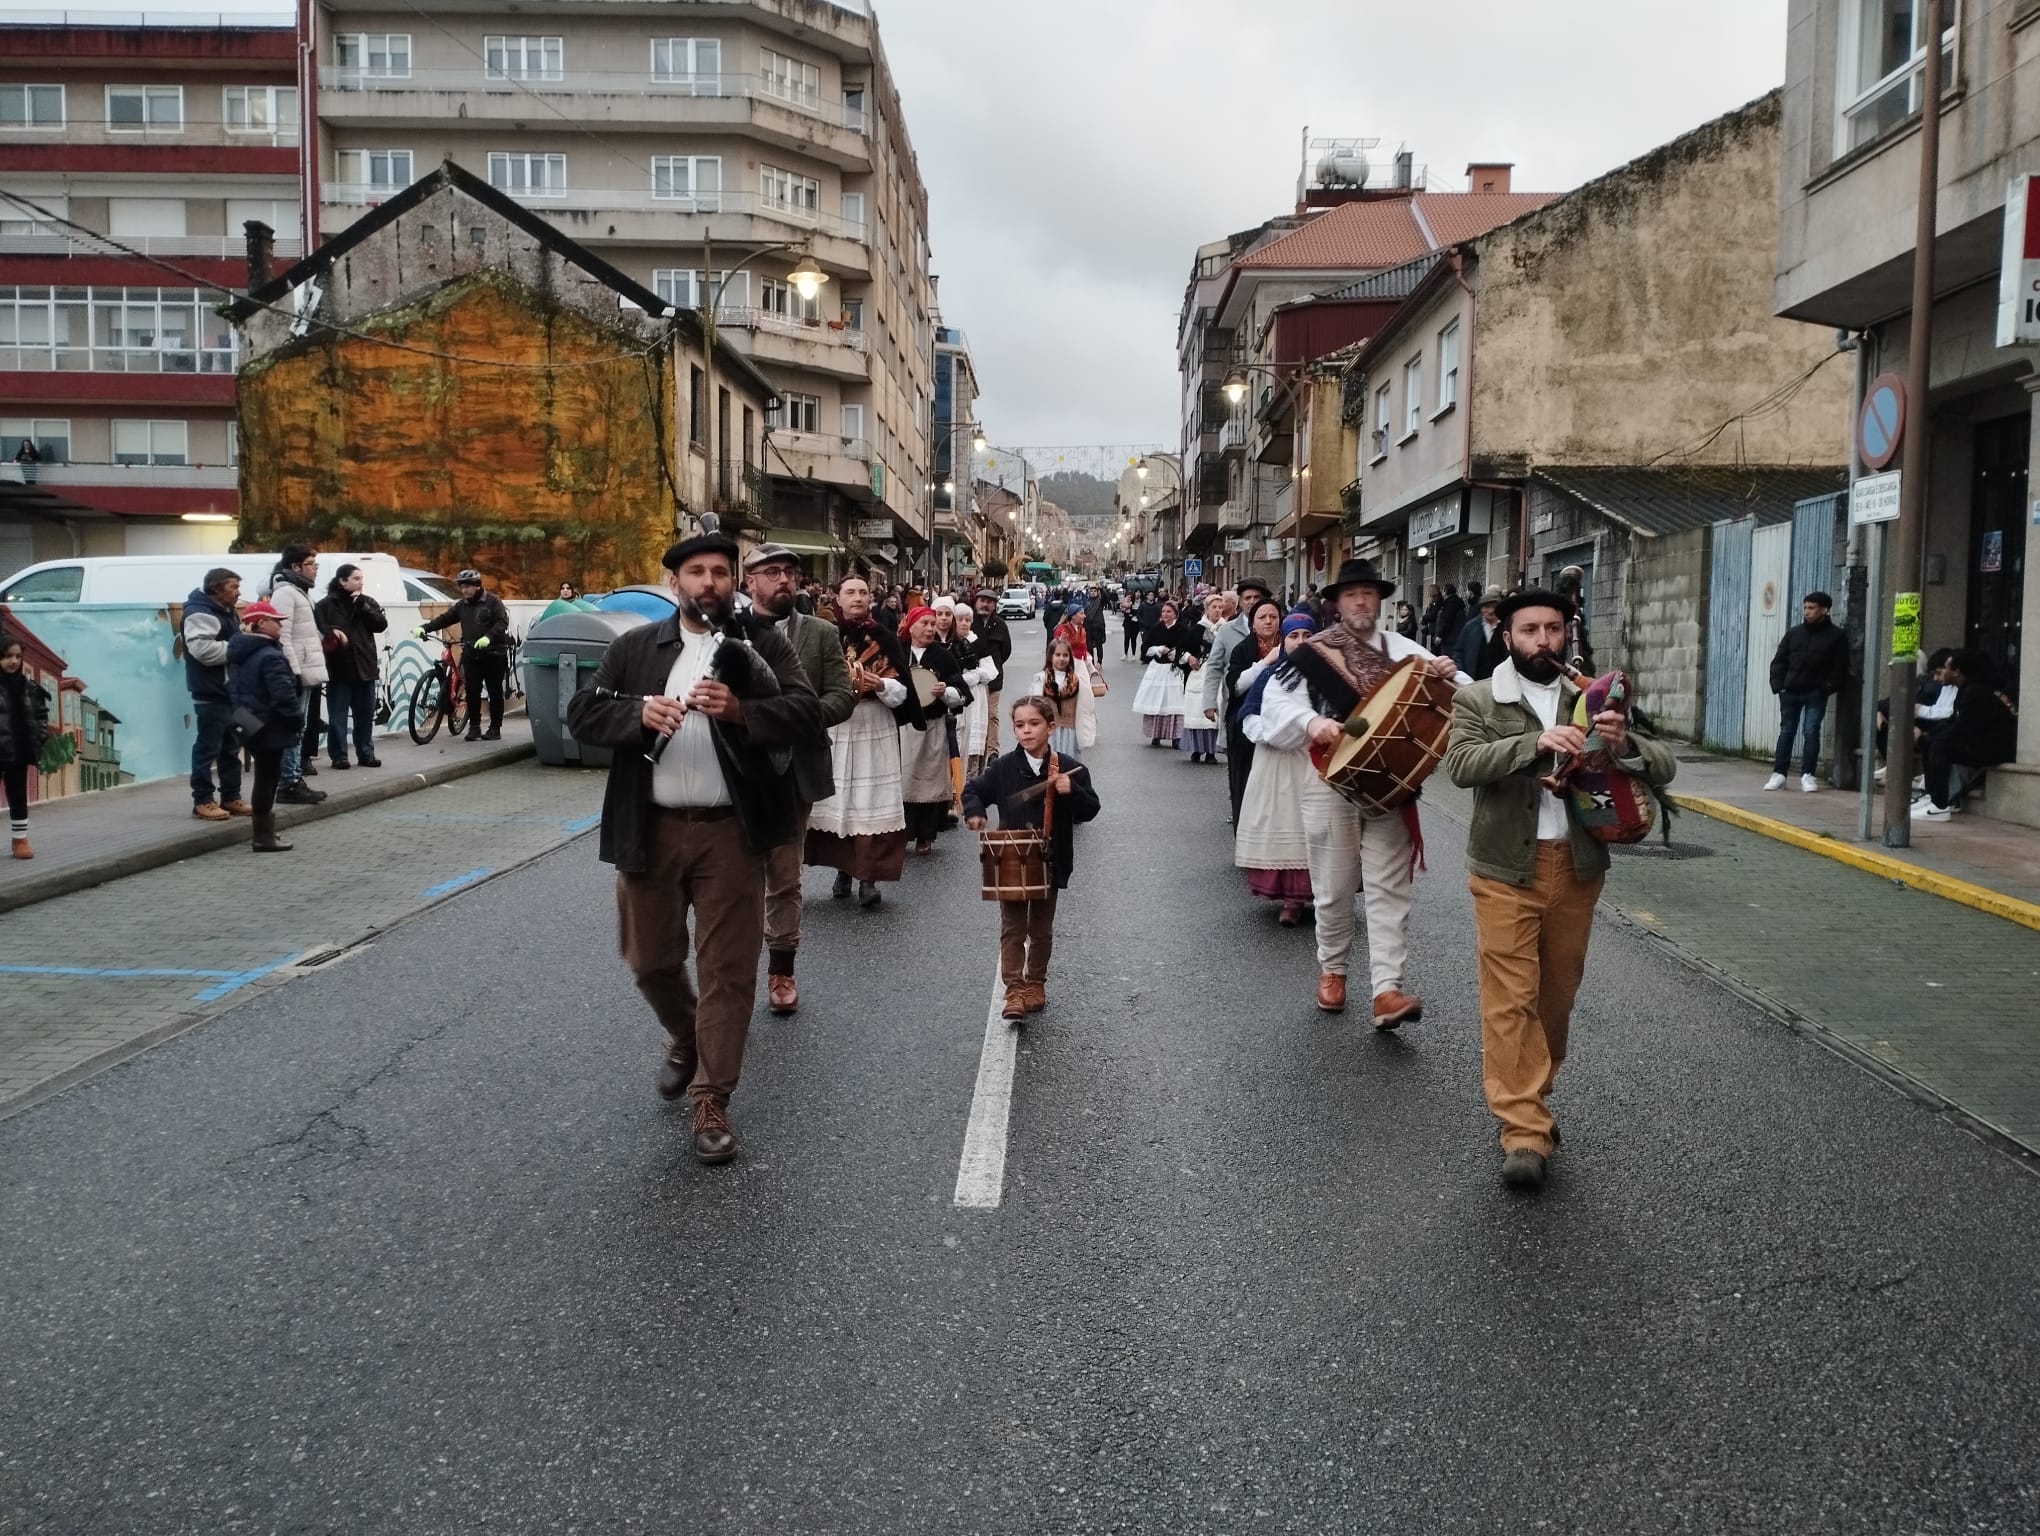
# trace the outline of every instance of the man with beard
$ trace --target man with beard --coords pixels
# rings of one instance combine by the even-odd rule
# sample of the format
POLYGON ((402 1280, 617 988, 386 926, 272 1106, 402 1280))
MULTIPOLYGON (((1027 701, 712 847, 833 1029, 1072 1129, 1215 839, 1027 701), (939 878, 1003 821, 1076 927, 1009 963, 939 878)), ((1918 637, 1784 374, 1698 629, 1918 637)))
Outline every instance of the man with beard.
POLYGON ((663 557, 677 609, 673 617, 629 631, 609 645, 592 688, 574 696, 568 725, 577 739, 614 748, 602 813, 599 856, 616 867, 620 947, 640 991, 670 1038, 656 1088, 668 1100, 692 1091, 694 1155, 705 1164, 727 1162, 738 1148, 726 1110, 740 1073, 755 997, 768 850, 793 837, 794 785, 772 754, 797 748, 821 732, 819 703, 786 639, 765 625, 747 640, 734 615, 735 543, 712 532, 680 541, 663 557), (699 989, 690 983, 687 968, 689 908, 693 908, 699 989))
POLYGON ((1004 670, 1011 658, 1013 645, 1010 629, 998 612, 998 590, 984 586, 975 593, 974 604, 976 614, 973 631, 977 639, 996 664, 996 669, 987 689, 987 731, 984 751, 987 762, 999 753, 1000 705, 1004 670))
MULTIPOLYGON (((768 852, 764 918, 768 1006, 775 1016, 795 1014, 800 1001, 793 971, 801 936, 803 845, 811 807, 835 794, 829 737, 819 732, 795 748, 791 769, 795 796, 795 837, 768 852)), ((819 699, 822 726, 832 728, 848 719, 858 701, 850 683, 839 632, 832 623, 799 609, 801 568, 797 555, 779 545, 767 544, 756 549, 743 564, 753 626, 771 626, 789 642, 819 699)))
MULTIPOLYGON (((1475 914, 1486 1101, 1501 1126, 1502 1181, 1513 1190, 1541 1187, 1558 1134, 1547 1100, 1567 1049, 1571 1008, 1581 980, 1596 903, 1610 862, 1607 845, 1589 836, 1570 815, 1565 801, 1538 782, 1556 755, 1580 753, 1586 734, 1571 722, 1579 693, 1560 667, 1574 610, 1565 595, 1530 589, 1504 599, 1496 610, 1508 653, 1489 680, 1462 688, 1456 696, 1445 766, 1453 782, 1476 791, 1467 856, 1475 914)), ((1659 787, 1672 781, 1676 762, 1667 747, 1644 736, 1617 711, 1595 715, 1592 727, 1619 767, 1659 787)))
MULTIPOLYGON (((1416 811, 1414 802, 1386 815, 1368 816, 1313 774, 1306 782, 1303 814, 1316 912, 1320 976, 1316 1006, 1327 1012, 1343 1012, 1354 929, 1353 901, 1356 890, 1363 892, 1376 1029, 1391 1030, 1422 1018, 1422 999, 1402 992, 1411 905, 1416 811)), ((1437 656, 1379 622, 1382 604, 1396 589, 1366 560, 1347 560, 1324 594, 1337 608, 1338 622, 1294 651, 1263 696, 1258 740, 1279 751, 1329 746, 1341 737, 1345 722, 1396 665, 1413 656, 1424 659, 1438 676, 1466 681, 1449 659, 1437 656)))
POLYGON ((910 663, 894 625, 874 617, 870 586, 854 572, 838 583, 835 606, 847 672, 856 701, 849 717, 829 730, 835 794, 811 807, 804 857, 807 865, 835 868, 834 898, 849 899, 855 881, 858 903, 869 910, 881 904, 878 882, 895 882, 902 878, 907 835, 899 728, 928 729, 919 697, 906 684, 910 663))

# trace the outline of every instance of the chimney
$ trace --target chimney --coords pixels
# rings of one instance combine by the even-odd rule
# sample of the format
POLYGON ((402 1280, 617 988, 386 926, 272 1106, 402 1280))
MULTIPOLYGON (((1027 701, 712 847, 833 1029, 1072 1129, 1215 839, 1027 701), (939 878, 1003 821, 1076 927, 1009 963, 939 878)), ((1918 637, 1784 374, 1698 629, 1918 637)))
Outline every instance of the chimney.
POLYGON ((1469 190, 1476 193, 1510 193, 1513 162, 1474 162, 1467 167, 1469 190))
POLYGON ((273 276, 274 232, 269 225, 259 220, 249 220, 244 223, 248 288, 252 292, 267 284, 273 276))

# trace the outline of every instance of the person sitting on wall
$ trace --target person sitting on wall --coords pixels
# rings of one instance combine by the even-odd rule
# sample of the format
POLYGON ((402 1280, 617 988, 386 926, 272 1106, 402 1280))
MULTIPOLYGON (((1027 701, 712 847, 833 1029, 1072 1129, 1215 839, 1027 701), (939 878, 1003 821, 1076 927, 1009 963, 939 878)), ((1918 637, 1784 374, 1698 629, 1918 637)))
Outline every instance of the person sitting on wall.
POLYGON ((1953 651, 1943 668, 1943 681, 1956 689, 1953 713, 1946 726, 1928 739, 1925 757, 1926 798, 1912 805, 1913 820, 1942 821, 1961 811, 1963 794, 1973 787, 1981 769, 2011 761, 2016 748, 2017 712, 2009 697, 1995 686, 1993 669, 1987 657, 1972 648, 1953 651))

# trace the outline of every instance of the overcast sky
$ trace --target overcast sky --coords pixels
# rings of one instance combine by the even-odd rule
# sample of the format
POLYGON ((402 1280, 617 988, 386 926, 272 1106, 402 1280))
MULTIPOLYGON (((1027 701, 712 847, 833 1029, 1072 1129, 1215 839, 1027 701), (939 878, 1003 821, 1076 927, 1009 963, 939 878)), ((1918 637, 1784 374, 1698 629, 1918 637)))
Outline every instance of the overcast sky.
MULTIPOLYGON (((1314 137, 1379 137, 1383 155, 1406 143, 1437 190, 1462 190, 1469 160, 1513 160, 1518 190, 1566 190, 1770 89, 1782 81, 1787 0, 1469 0, 1435 6, 1367 0, 876 0, 882 31, 930 194, 933 249, 944 321, 967 332, 984 391, 979 414, 1003 445, 1172 444, 1177 438, 1176 320, 1194 248, 1293 207, 1303 127, 1314 137)), ((212 0, 220 11, 276 11, 276 0, 212 0)))

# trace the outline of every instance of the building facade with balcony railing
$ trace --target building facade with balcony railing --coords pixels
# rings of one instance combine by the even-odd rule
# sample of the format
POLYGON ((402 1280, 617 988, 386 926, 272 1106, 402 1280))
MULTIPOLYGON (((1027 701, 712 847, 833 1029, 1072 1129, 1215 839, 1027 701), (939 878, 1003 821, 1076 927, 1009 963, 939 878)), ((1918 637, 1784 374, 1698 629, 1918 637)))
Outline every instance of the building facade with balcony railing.
POLYGON ((300 102, 292 20, 140 18, 89 12, 0 16, 0 342, 0 461, 11 465, 28 441, 37 461, 0 482, 0 571, 56 555, 225 548, 239 503, 234 466, 235 338, 215 307, 247 280, 247 222, 269 225, 281 258, 301 253, 300 102))
POLYGON ((853 522, 892 518, 902 555, 925 552, 931 528, 933 298, 925 197, 898 99, 868 7, 803 0, 720 0, 661 7, 548 1, 436 13, 430 24, 406 8, 344 0, 326 7, 314 68, 319 84, 313 163, 322 236, 329 237, 442 161, 451 161, 498 188, 664 299, 688 307, 714 303, 719 330, 781 390, 763 470, 775 479, 774 526, 848 543, 853 522), (784 279, 804 252, 831 278, 813 300, 802 300, 784 279))

